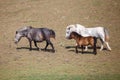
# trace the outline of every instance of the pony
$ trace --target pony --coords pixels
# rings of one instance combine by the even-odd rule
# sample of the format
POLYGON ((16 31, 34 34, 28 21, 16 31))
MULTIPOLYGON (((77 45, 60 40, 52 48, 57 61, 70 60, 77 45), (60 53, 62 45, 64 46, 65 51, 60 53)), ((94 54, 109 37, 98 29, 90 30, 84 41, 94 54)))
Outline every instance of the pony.
MULTIPOLYGON (((111 47, 109 45, 108 40, 109 42, 109 37, 108 30, 106 28, 102 27, 86 28, 83 26, 79 24, 75 24, 73 25, 68 25, 66 28, 66 37, 68 40, 71 33, 71 32, 75 31, 73 32, 76 32, 81 35, 85 37, 90 36, 96 37, 96 38, 100 39, 101 43, 101 46, 100 51, 103 50, 104 45, 103 47, 104 43, 106 44, 109 51, 111 51, 111 47)), ((87 51, 87 46, 86 49, 87 51)))
POLYGON ((97 53, 96 48, 96 44, 97 42, 96 37, 88 36, 89 37, 84 37, 80 35, 76 32, 72 32, 69 37, 69 39, 73 39, 76 40, 77 45, 76 46, 76 53, 78 53, 78 49, 77 49, 80 45, 82 48, 82 54, 83 52, 83 47, 86 46, 91 45, 93 48, 93 52, 96 56, 97 53))
POLYGON ((37 46, 37 42, 41 42, 46 41, 46 45, 44 49, 47 50, 48 45, 51 45, 53 53, 54 51, 55 53, 54 47, 51 41, 50 42, 50 38, 54 38, 55 39, 56 34, 55 33, 52 29, 44 28, 35 28, 31 26, 25 26, 25 27, 18 29, 16 32, 14 40, 16 44, 19 42, 22 37, 26 37, 27 38, 29 42, 30 48, 29 50, 32 50, 32 42, 33 40, 35 47, 36 45, 37 50, 39 50, 39 47, 37 46))

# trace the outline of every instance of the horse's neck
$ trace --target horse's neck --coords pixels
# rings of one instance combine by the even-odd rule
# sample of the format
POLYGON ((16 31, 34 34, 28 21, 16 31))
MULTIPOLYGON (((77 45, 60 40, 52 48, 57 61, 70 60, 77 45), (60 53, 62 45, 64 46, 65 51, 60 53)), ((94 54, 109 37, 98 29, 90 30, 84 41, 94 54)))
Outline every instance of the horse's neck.
POLYGON ((24 30, 23 32, 24 36, 27 36, 28 34, 28 30, 24 30))
POLYGON ((83 37, 77 34, 74 38, 77 42, 78 41, 83 37))

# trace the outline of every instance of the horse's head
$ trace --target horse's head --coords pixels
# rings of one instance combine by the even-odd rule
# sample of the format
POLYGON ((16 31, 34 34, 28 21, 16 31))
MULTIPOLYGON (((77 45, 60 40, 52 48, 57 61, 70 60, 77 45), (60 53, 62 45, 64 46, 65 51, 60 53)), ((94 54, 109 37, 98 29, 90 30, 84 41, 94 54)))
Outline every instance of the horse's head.
POLYGON ((22 37, 28 36, 27 35, 28 30, 32 28, 31 26, 27 26, 25 27, 24 27, 20 29, 17 30, 15 36, 15 40, 14 38, 15 43, 18 43, 22 37))
POLYGON ((69 38, 71 33, 72 32, 74 31, 75 33, 77 30, 75 25, 69 25, 68 27, 67 25, 66 32, 66 38, 69 39, 71 38, 69 38))
POLYGON ((82 37, 82 36, 78 34, 78 33, 73 31, 73 33, 72 31, 69 37, 69 39, 74 39, 82 37))

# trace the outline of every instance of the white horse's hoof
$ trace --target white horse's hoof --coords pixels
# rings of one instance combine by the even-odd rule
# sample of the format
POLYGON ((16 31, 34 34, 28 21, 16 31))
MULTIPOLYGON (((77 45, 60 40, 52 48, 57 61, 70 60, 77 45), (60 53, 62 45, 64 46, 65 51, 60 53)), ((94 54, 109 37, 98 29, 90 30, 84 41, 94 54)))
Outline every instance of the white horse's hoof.
POLYGON ((83 50, 86 51, 87 51, 87 49, 83 50))
POLYGON ((100 49, 101 52, 103 49, 100 49))

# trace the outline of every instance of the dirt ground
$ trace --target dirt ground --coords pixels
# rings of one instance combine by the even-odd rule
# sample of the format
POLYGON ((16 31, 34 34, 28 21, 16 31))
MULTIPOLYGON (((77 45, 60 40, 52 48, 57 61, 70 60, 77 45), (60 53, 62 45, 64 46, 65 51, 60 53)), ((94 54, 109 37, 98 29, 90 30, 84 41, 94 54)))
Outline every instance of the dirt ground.
MULTIPOLYGON (((0 0, 0 35, 1 33, 0 40, 0 79, 3 80, 31 80, 29 79, 23 79, 27 76, 31 76, 36 77, 35 75, 69 75, 103 75, 116 75, 120 76, 120 21, 120 0, 11 0, 0 0), (75 52, 73 47, 69 48, 70 46, 74 46, 75 45, 75 41, 73 40, 69 40, 65 39, 65 32, 66 26, 71 24, 75 24, 78 23, 87 27, 92 27, 101 26, 105 27, 109 30, 110 36, 110 42, 109 42, 112 49, 112 51, 111 52, 106 50, 100 51, 97 49, 98 54, 96 55, 89 53, 89 49, 88 53, 82 54, 81 53, 77 54, 75 52), (26 38, 22 38, 18 45, 15 45, 14 42, 15 31, 20 28, 24 26, 27 26, 30 25, 34 27, 44 27, 52 29, 56 32, 56 40, 52 39, 51 40, 53 43, 55 47, 56 52, 54 53, 41 51, 37 51, 35 50, 29 51, 29 44, 26 38)), ((38 44, 40 48, 44 48, 45 44, 45 42, 41 42, 43 43, 38 43, 38 44)), ((97 46, 99 47, 100 45, 99 40, 97 46)), ((34 79, 32 80, 38 80, 36 79, 32 78, 34 79)))

